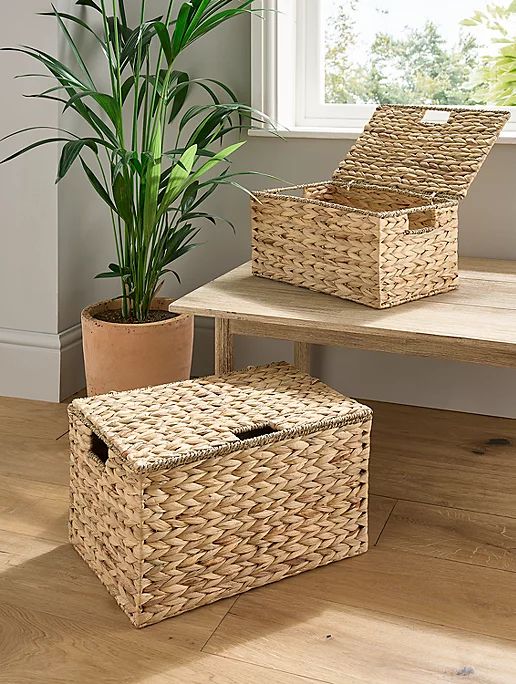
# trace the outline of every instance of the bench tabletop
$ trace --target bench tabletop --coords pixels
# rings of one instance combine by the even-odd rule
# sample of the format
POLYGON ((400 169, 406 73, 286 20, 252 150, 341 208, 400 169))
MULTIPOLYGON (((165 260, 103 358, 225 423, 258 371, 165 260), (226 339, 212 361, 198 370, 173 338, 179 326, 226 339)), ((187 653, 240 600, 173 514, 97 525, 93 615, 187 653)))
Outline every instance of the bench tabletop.
POLYGON ((233 332, 283 338, 322 344, 330 344, 476 362, 516 368, 516 261, 503 261, 488 259, 466 258, 461 260, 459 288, 454 291, 383 310, 374 310, 358 304, 252 275, 250 261, 177 300, 171 307, 174 312, 234 320, 233 332))

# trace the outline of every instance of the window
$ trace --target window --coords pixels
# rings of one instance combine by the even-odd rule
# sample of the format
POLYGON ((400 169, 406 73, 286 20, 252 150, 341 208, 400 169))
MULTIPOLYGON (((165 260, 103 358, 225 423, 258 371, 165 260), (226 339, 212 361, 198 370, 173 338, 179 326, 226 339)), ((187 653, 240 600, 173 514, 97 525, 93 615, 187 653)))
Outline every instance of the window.
MULTIPOLYGON (((256 18, 253 22, 253 97, 255 105, 262 108, 283 126, 294 134, 304 131, 353 135, 360 131, 378 104, 387 103, 416 104, 435 104, 447 106, 489 106, 490 95, 482 81, 480 69, 485 57, 501 47, 492 40, 500 37, 495 21, 491 21, 492 0, 340 0, 266 0, 265 5, 269 11, 264 22, 256 18)), ((494 18, 505 28, 516 15, 516 7, 513 15, 494 18)), ((516 136, 516 118, 507 125, 504 135, 516 136)), ((516 72, 516 57, 512 66, 516 72)))

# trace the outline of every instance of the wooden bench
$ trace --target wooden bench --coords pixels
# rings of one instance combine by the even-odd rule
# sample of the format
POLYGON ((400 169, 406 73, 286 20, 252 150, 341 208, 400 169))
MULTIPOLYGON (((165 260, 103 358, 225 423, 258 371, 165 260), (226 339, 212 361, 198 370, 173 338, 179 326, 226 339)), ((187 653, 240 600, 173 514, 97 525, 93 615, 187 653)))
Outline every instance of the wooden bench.
POLYGON ((231 371, 233 363, 233 335, 241 335, 292 340, 295 344, 294 352, 296 365, 304 371, 310 371, 310 344, 316 344, 395 353, 469 362, 511 368, 516 368, 516 261, 466 258, 461 260, 460 282, 458 290, 385 310, 374 310, 358 304, 251 275, 251 264, 246 263, 174 302, 171 311, 215 318, 215 367, 218 374, 231 371))

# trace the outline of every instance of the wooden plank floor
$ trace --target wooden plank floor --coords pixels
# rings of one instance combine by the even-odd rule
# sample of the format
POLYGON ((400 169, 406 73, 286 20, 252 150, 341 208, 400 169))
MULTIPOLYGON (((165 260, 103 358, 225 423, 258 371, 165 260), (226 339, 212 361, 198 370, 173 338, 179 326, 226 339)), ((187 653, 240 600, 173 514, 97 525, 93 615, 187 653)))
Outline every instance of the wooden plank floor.
POLYGON ((67 446, 65 406, 0 398, 0 683, 5 684, 163 684, 307 684, 320 681, 337 684, 418 684, 467 681, 484 684, 516 684, 516 421, 373 403, 375 414, 371 468, 371 552, 192 612, 144 630, 135 630, 67 542, 67 446))

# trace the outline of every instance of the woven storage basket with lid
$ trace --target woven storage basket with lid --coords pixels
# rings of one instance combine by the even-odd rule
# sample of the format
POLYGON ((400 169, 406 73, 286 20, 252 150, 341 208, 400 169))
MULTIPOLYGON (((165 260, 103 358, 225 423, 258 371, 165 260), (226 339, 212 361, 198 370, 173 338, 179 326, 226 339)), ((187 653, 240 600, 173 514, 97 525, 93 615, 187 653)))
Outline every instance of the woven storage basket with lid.
POLYGON ((71 451, 70 541, 137 627, 142 627, 209 603, 367 550, 367 483, 371 411, 284 363, 227 375, 77 400, 69 407, 71 451))
POLYGON ((379 107, 330 181, 254 193, 257 199, 252 202, 253 274, 334 295, 376 308, 385 308, 453 289, 457 283, 458 206, 510 115, 505 110, 453 109, 387 105, 379 107))

